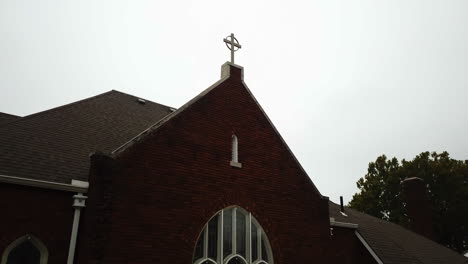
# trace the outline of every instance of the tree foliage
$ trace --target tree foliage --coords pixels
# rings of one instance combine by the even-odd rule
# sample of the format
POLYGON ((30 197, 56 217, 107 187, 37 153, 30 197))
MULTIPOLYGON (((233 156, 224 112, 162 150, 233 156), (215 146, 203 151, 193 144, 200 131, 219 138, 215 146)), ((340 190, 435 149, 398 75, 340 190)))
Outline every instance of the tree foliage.
POLYGON ((361 191, 355 194, 349 204, 350 207, 376 217, 402 225, 407 227, 409 223, 402 194, 402 188, 400 182, 404 179, 410 177, 418 177, 423 179, 427 185, 427 194, 432 205, 432 214, 434 229, 438 242, 461 253, 468 249, 468 160, 461 161, 450 158, 448 152, 436 153, 423 152, 410 161, 403 160, 399 162, 396 158, 388 159, 384 154, 369 164, 368 173, 357 181, 357 186, 361 191))

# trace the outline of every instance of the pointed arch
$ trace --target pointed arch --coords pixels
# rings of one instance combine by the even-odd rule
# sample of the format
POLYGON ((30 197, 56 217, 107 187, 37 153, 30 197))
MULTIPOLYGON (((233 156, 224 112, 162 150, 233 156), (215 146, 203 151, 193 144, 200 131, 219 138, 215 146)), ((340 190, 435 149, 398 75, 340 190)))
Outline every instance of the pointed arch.
POLYGON ((237 206, 232 206, 221 210, 214 215, 207 223, 202 230, 195 246, 193 258, 193 264, 273 264, 273 256, 270 244, 266 234, 256 219, 249 212, 242 208, 237 206))
POLYGON ((8 264, 9 258, 11 253, 15 254, 15 250, 21 250, 20 247, 23 246, 31 246, 38 251, 39 264, 47 264, 48 260, 48 254, 49 256, 48 250, 44 243, 39 239, 31 234, 27 234, 17 239, 10 244, 3 252, 0 264, 8 264))

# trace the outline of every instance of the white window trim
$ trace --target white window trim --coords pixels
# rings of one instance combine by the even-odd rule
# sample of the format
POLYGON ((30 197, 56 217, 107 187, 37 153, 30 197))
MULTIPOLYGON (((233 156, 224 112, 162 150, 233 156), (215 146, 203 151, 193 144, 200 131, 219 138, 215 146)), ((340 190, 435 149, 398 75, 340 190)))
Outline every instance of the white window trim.
POLYGON ((245 263, 248 263, 246 259, 240 255, 238 254, 229 254, 231 255, 227 255, 229 256, 225 258, 224 263, 228 263, 232 258, 237 257, 241 258, 245 263))
POLYGON ((38 180, 27 178, 18 177, 5 175, 0 175, 0 182, 5 183, 27 186, 42 188, 58 190, 64 191, 84 193, 88 192, 89 182, 75 180, 71 179, 71 184, 60 183, 47 181, 38 180))
POLYGON ((199 264, 208 261, 214 264, 224 264, 229 262, 233 257, 239 257, 248 264, 274 264, 273 254, 270 243, 265 233, 256 219, 252 217, 251 213, 240 207, 235 206, 226 208, 216 213, 213 217, 219 214, 218 220, 217 259, 216 261, 208 257, 208 241, 209 223, 211 219, 206 223, 196 243, 197 243, 201 236, 204 236, 203 247, 203 257, 197 260, 192 264, 199 264), (237 211, 240 211, 247 216, 246 229, 246 250, 245 248, 246 259, 237 253, 237 231, 236 227, 237 223, 237 216, 236 218, 237 211), (224 211, 233 209, 231 217, 232 217, 232 228, 231 232, 232 234, 231 239, 232 249, 230 254, 226 256, 223 255, 223 243, 224 211), (253 223, 257 229, 257 245, 252 245, 251 227, 253 223), (262 240, 265 244, 265 247, 269 262, 262 260, 262 240), (252 263, 252 258, 251 245, 257 247, 257 259, 252 263))
POLYGON ((47 249, 43 242, 42 242, 37 238, 32 235, 28 234, 21 237, 12 242, 4 251, 2 257, 0 264, 6 264, 9 256, 10 252, 22 243, 29 240, 38 250, 40 254, 40 264, 47 264, 48 260, 48 256, 49 254, 47 249))

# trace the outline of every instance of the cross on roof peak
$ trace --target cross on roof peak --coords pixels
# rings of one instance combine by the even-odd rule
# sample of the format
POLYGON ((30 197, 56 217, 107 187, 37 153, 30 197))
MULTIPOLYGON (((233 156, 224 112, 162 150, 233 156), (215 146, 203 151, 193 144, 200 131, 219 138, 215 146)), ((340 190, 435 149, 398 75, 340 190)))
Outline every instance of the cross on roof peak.
POLYGON ((223 40, 228 48, 231 52, 231 63, 234 64, 234 52, 241 48, 242 47, 239 43, 237 39, 235 38, 233 33, 230 34, 230 35, 223 39, 223 40))

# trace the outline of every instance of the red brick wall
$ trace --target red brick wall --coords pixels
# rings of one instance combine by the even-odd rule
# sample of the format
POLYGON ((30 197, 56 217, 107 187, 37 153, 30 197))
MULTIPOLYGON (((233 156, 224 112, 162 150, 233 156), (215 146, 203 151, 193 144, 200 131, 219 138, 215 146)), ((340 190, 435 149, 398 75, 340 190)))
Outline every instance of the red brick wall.
POLYGON ((373 264, 377 263, 375 260, 360 241, 355 234, 355 229, 337 227, 333 227, 333 235, 331 240, 331 244, 328 255, 329 259, 333 259, 335 261, 332 263, 351 264, 357 263, 362 264, 373 264))
POLYGON ((119 156, 113 165, 100 155, 93 157, 96 161, 93 167, 108 166, 114 168, 107 170, 92 169, 91 178, 106 178, 110 187, 104 188, 99 184, 94 184, 92 179, 86 218, 85 232, 80 239, 80 259, 89 263, 185 263, 191 263, 196 240, 206 222, 219 210, 230 205, 238 205, 251 212, 263 227, 271 243, 275 263, 328 263, 325 253, 330 242, 329 231, 328 202, 317 193, 307 174, 302 171, 244 87, 240 79, 240 69, 232 68, 230 78, 157 130, 119 156), (239 138, 239 160, 243 165, 242 169, 230 167, 232 132, 239 138), (107 230, 93 229, 93 224, 106 223, 107 230), (103 196, 111 199, 93 204, 96 199, 103 196))
MULTIPOLYGON (((88 198, 86 207, 82 211, 75 257, 76 263, 102 263, 106 247, 110 241, 112 213, 113 208, 112 205, 114 197, 113 192, 114 186, 113 175, 118 173, 116 170, 118 166, 114 160, 100 153, 97 153, 91 156, 91 161, 89 183, 90 187, 87 194, 88 198)), ((122 243, 121 247, 125 248, 128 243, 122 243)), ((138 221, 135 221, 135 225, 138 225, 138 221)))
POLYGON ((0 254, 3 254, 5 248, 17 239, 25 235, 30 234, 36 237, 42 241, 48 249, 49 253, 49 264, 61 264, 66 263, 70 239, 73 218, 72 197, 73 193, 24 186, 0 183, 0 208, 1 212, 0 221, 0 254))

